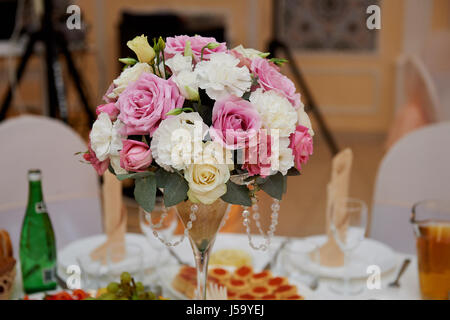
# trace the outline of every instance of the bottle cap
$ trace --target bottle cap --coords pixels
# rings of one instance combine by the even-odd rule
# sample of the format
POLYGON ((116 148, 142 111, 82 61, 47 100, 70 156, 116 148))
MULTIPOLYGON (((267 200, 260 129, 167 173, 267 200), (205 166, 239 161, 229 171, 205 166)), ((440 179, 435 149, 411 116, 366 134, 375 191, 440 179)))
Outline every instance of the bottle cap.
POLYGON ((28 177, 29 181, 40 181, 41 179, 41 170, 37 169, 30 169, 28 172, 28 177))

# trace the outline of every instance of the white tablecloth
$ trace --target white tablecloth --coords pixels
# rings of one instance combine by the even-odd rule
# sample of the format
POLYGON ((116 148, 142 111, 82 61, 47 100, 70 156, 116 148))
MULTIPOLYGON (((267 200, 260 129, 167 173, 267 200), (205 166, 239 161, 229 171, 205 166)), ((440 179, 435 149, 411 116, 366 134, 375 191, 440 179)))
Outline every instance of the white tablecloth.
MULTIPOLYGON (((329 288, 329 284, 337 280, 333 279, 321 278, 317 290, 311 291, 306 298, 311 299, 361 299, 382 299, 391 300, 399 299, 410 300, 421 299, 418 280, 417 264, 415 256, 398 253, 396 254, 397 266, 393 269, 381 275, 381 289, 368 290, 364 284, 367 279, 358 280, 366 289, 360 294, 355 296, 347 297, 333 293, 329 288), (388 285, 395 277, 398 271, 400 265, 405 258, 410 258, 412 261, 409 267, 401 279, 401 288, 389 288, 388 285)), ((234 244, 239 243, 240 248, 252 253, 255 270, 258 270, 270 260, 271 256, 285 238, 281 237, 275 237, 272 242, 272 249, 268 252, 254 252, 249 246, 246 235, 238 234, 219 234, 216 241, 215 248, 223 248, 232 243, 234 244)), ((188 263, 193 263, 193 258, 191 249, 187 240, 174 249, 180 257, 188 263)), ((20 267, 18 267, 17 277, 13 294, 13 298, 17 299, 23 296, 20 267)), ((258 236, 254 236, 255 242, 259 242, 263 239, 258 236)), ((172 257, 169 261, 175 264, 175 260, 172 257)))

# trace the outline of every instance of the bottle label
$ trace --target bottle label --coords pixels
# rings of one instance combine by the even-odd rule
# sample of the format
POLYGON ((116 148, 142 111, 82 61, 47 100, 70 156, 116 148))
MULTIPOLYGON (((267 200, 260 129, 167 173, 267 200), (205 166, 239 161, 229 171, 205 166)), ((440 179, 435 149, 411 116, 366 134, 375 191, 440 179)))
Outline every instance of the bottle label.
POLYGON ((46 206, 44 202, 37 202, 35 205, 35 212, 38 213, 46 213, 47 211, 47 210, 46 206))
POLYGON ((43 269, 42 271, 43 277, 42 277, 44 285, 45 284, 56 282, 55 268, 50 268, 48 269, 43 269))

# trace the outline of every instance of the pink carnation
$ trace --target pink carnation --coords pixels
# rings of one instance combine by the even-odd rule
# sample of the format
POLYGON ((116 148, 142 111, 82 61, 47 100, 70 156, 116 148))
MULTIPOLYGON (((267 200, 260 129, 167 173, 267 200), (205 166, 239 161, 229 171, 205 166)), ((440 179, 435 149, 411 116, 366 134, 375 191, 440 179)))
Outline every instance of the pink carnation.
POLYGON ((99 175, 103 175, 106 170, 108 169, 110 161, 109 158, 107 160, 103 161, 99 161, 95 153, 92 149, 90 144, 89 142, 88 148, 88 152, 83 155, 83 158, 92 165, 99 175))
POLYGON ((244 163, 241 169, 247 170, 250 176, 259 175, 263 177, 269 176, 271 173, 271 164, 270 160, 271 156, 271 143, 272 139, 270 135, 267 134, 267 130, 260 130, 258 134, 254 136, 250 139, 250 143, 244 151, 244 163))
POLYGON ((154 131, 158 128, 161 121, 167 118, 166 114, 171 110, 175 108, 182 108, 185 98, 181 95, 177 86, 171 79, 167 80, 160 78, 156 75, 144 72, 137 81, 128 86, 121 94, 117 102, 117 105, 120 111, 119 119, 124 123, 124 135, 153 135, 154 131))
MULTIPOLYGON (((217 43, 216 39, 212 37, 204 37, 198 36, 190 37, 186 35, 180 35, 182 36, 168 37, 166 40, 166 44, 165 51, 166 58, 172 58, 176 53, 184 54, 185 49, 187 41, 190 41, 192 52, 197 63, 201 60, 201 54, 202 48, 206 46, 209 43, 217 43)), ((227 50, 226 43, 221 43, 218 47, 214 49, 210 49, 206 48, 204 50, 203 59, 207 61, 212 53, 224 52, 227 50)))
POLYGON ((261 119, 258 113, 250 102, 234 96, 229 96, 215 102, 213 110, 212 119, 213 123, 210 132, 211 136, 214 141, 218 141, 224 143, 226 148, 233 149, 243 148, 249 139, 249 135, 257 133, 261 127, 261 119))
POLYGON ((107 103, 109 104, 100 105, 96 108, 96 112, 97 116, 101 114, 99 113, 107 113, 112 121, 114 121, 116 120, 119 113, 119 109, 116 107, 115 103, 107 103))
POLYGON ((126 170, 131 171, 138 172, 145 171, 145 169, 149 167, 152 162, 152 158, 151 151, 149 147, 146 143, 138 141, 130 140, 123 140, 123 148, 120 152, 120 166, 126 170))
POLYGON ((279 70, 274 66, 266 59, 262 58, 256 58, 252 60, 251 71, 258 76, 258 82, 262 88, 266 91, 270 90, 274 90, 278 92, 288 99, 291 103, 296 109, 301 105, 300 94, 296 93, 296 89, 294 83, 287 77, 279 72, 279 70))
POLYGON ((290 143, 289 147, 293 150, 294 159, 298 170, 301 170, 301 165, 309 160, 309 156, 313 154, 313 141, 311 136, 310 136, 308 128, 303 126, 299 125, 294 133, 290 137, 290 143))

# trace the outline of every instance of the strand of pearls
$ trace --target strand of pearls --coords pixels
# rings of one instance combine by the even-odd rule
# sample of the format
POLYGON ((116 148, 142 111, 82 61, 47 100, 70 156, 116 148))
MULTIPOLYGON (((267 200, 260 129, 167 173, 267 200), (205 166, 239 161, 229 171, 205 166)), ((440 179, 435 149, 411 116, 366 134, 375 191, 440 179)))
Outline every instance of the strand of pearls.
POLYGON ((255 250, 267 251, 270 245, 272 239, 276 230, 276 227, 278 223, 278 219, 280 207, 279 200, 273 198, 273 202, 271 206, 272 213, 271 216, 271 223, 269 227, 267 234, 263 231, 261 226, 260 219, 259 208, 257 204, 257 200, 255 199, 252 206, 253 214, 253 219, 258 230, 264 239, 263 244, 255 245, 252 238, 250 226, 251 219, 250 214, 249 207, 244 207, 244 210, 242 214, 244 219, 243 224, 246 229, 247 237, 248 235, 249 245, 255 250))
POLYGON ((172 243, 172 242, 167 241, 160 235, 156 229, 161 228, 163 224, 164 219, 168 216, 167 209, 164 205, 163 208, 163 212, 158 223, 154 225, 151 220, 151 213, 146 214, 145 217, 147 221, 153 229, 153 234, 160 242, 169 247, 173 247, 177 246, 183 242, 186 236, 188 237, 189 230, 192 229, 193 222, 197 219, 196 214, 198 210, 198 205, 194 204, 191 207, 191 211, 188 223, 187 224, 185 230, 183 234, 179 240, 172 243))

